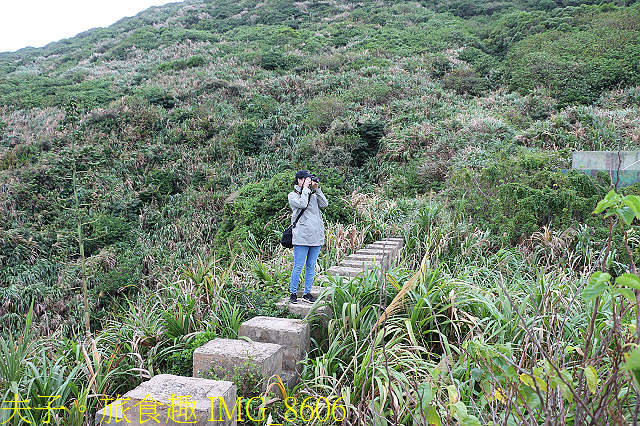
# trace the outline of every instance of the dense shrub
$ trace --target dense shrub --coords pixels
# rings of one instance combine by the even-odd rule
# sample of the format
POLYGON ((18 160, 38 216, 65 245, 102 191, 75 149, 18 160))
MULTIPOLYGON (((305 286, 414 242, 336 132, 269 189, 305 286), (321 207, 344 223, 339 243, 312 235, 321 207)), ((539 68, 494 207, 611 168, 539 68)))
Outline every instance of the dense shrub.
MULTIPOLYGON (((288 204, 288 194, 292 191, 295 172, 289 170, 278 174, 269 179, 247 184, 241 188, 234 200, 225 205, 223 220, 215 238, 217 249, 224 259, 228 259, 229 247, 237 252, 243 241, 247 241, 251 233, 259 244, 263 241, 273 244, 279 242, 279 233, 290 223, 291 210, 288 204)), ((325 221, 332 222, 348 223, 352 221, 355 213, 352 207, 343 199, 340 191, 327 184, 322 184, 322 189, 329 202, 329 206, 322 210, 325 221)))
POLYGON ((459 94, 469 94, 475 96, 480 94, 480 93, 488 88, 487 80, 470 68, 464 67, 460 68, 456 68, 443 76, 442 81, 443 87, 454 91, 459 94))
POLYGON ((551 90, 553 95, 564 104, 578 103, 589 104, 596 100, 602 91, 612 89, 621 84, 637 84, 640 80, 640 74, 636 65, 640 52, 640 19, 636 13, 631 11, 599 13, 579 16, 585 23, 579 30, 567 32, 557 30, 540 32, 525 38, 510 50, 506 59, 507 67, 511 74, 511 87, 524 93, 539 85, 547 85, 551 90))
POLYGON ((384 123, 377 121, 373 122, 357 123, 355 130, 355 133, 359 136, 351 151, 351 162, 355 167, 361 167, 364 163, 377 154, 380 148, 380 141, 384 135, 384 123))
POLYGON ((238 127, 234 135, 238 149, 246 155, 255 155, 259 154, 263 147, 264 141, 272 136, 273 132, 268 128, 262 125, 258 125, 251 121, 247 121, 238 127))
POLYGON ((252 97, 241 104, 244 115, 249 118, 258 119, 262 119, 266 118, 274 112, 278 106, 278 102, 270 96, 258 95, 253 95, 252 97))
POLYGON ((494 57, 475 47, 470 46, 465 48, 459 55, 459 59, 468 62, 478 74, 488 77, 493 81, 498 81, 499 78, 502 71, 502 64, 494 57))
POLYGON ((145 189, 139 192, 139 199, 144 203, 150 202, 152 199, 158 200, 168 195, 176 194, 181 190, 178 184, 180 179, 176 173, 172 171, 158 170, 152 170, 145 179, 145 189))
POLYGON ((126 245, 130 243, 132 224, 124 218, 102 215, 95 219, 91 226, 92 232, 88 237, 84 244, 86 256, 90 256, 98 251, 102 248, 113 244, 120 243, 126 245))
POLYGON ((463 169, 456 171, 449 182, 447 191, 457 205, 467 213, 483 229, 489 229, 496 236, 506 243, 513 244, 520 242, 544 225, 550 225, 554 228, 563 230, 583 222, 598 228, 601 220, 591 214, 600 198, 600 194, 606 193, 609 183, 608 179, 594 181, 577 171, 572 171, 566 175, 560 173, 553 155, 524 153, 520 156, 502 160, 478 171, 463 169))
POLYGON ((322 132, 326 131, 334 120, 342 115, 346 109, 346 105, 337 96, 318 96, 308 102, 308 115, 305 120, 306 124, 311 128, 320 130, 322 132))
POLYGON ((93 108, 106 106, 110 102, 119 97, 118 93, 113 91, 113 82, 111 78, 102 78, 83 81, 77 81, 64 77, 53 77, 34 75, 23 75, 19 77, 12 77, 0 80, 0 104, 11 105, 20 108, 25 108, 55 106, 64 106, 70 98, 76 99, 80 107, 89 110, 93 108))
POLYGON ((142 90, 140 94, 152 105, 159 106, 165 109, 171 109, 176 105, 176 100, 174 96, 170 95, 167 91, 162 88, 157 86, 149 87, 142 90))
POLYGON ((158 70, 162 71, 174 70, 178 71, 183 70, 189 68, 204 66, 207 62, 205 58, 201 56, 193 56, 187 60, 183 60, 183 59, 170 62, 163 63, 158 66, 158 70))
POLYGON ((260 64, 264 69, 269 70, 283 69, 284 70, 289 68, 290 62, 289 58, 280 51, 270 50, 262 54, 260 58, 260 64))

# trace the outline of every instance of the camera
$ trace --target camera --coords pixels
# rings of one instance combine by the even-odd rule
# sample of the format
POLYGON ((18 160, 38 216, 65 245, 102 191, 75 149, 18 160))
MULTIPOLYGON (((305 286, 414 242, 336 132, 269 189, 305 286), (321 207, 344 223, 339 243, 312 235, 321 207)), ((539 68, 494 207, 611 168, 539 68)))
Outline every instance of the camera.
POLYGON ((320 183, 320 178, 312 174, 310 175, 312 176, 309 176, 312 182, 319 183, 320 183))

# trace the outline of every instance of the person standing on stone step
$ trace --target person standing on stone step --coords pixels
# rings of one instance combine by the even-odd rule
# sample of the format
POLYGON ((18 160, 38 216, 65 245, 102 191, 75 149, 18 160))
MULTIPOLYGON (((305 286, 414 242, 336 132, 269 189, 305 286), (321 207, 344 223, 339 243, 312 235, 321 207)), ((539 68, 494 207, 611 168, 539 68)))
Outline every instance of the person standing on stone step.
POLYGON ((316 265, 320 250, 325 241, 324 223, 321 216, 320 209, 328 206, 328 201, 320 187, 318 178, 306 170, 300 170, 295 174, 294 189, 288 196, 289 203, 292 210, 291 224, 295 225, 296 219, 300 216, 292 231, 292 239, 294 254, 294 262, 291 275, 290 286, 290 303, 297 303, 297 294, 301 272, 306 263, 304 290, 302 301, 310 303, 314 303, 316 299, 310 293, 314 279, 316 265))

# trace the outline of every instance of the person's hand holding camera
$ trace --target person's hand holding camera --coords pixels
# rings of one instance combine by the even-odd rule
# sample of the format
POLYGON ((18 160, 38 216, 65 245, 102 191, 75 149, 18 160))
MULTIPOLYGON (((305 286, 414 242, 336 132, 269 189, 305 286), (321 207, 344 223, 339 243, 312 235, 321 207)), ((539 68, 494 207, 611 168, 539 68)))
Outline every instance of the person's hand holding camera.
POLYGON ((306 177, 303 184, 303 188, 310 188, 312 182, 310 177, 306 177))

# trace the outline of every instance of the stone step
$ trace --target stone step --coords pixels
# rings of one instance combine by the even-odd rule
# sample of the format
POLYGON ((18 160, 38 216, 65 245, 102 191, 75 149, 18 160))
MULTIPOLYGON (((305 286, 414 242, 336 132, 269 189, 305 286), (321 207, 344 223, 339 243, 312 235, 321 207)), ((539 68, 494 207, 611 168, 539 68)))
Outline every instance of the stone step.
POLYGON ((126 424, 139 425, 151 420, 150 424, 178 426, 186 423, 198 426, 210 425, 214 420, 216 425, 231 426, 237 426, 237 411, 233 408, 237 401, 237 388, 231 381, 219 381, 199 378, 185 377, 166 374, 160 374, 143 383, 97 412, 94 419, 94 425, 105 425, 126 424))
POLYGON ((242 340, 216 338, 193 351, 193 377, 207 378, 217 380, 233 380, 234 376, 249 374, 255 374, 260 378, 262 391, 266 390, 267 380, 274 375, 280 375, 282 371, 282 364, 283 350, 282 346, 273 343, 249 342, 242 340))
POLYGON ((362 268, 345 267, 339 266, 333 266, 325 271, 326 274, 331 276, 354 277, 362 273, 362 268))
POLYGON ((391 237, 387 238, 384 238, 378 241, 385 241, 396 242, 399 244, 404 245, 404 238, 400 237, 391 237))
POLYGON ((304 302, 300 299, 298 299, 297 303, 290 303, 288 296, 276 303, 276 307, 280 309, 287 310, 292 314, 297 316, 301 318, 306 318, 312 308, 316 307, 315 312, 314 310, 316 316, 331 318, 332 314, 331 310, 328 305, 322 304, 318 306, 318 302, 313 304, 304 302))
POLYGON ((394 256, 399 252, 401 248, 395 245, 389 245, 383 244, 379 245, 377 244, 373 244, 365 247, 365 249, 374 250, 381 250, 393 253, 394 256))
POLYGON ((344 259, 340 262, 338 266, 339 266, 364 269, 364 264, 370 269, 377 267, 381 267, 382 265, 381 261, 367 260, 344 259))
POLYGON ((286 388, 289 390, 293 389, 300 381, 300 376, 297 371, 283 370, 282 372, 281 379, 283 382, 286 388))
POLYGON ((383 245, 395 247, 401 247, 404 245, 404 241, 401 239, 397 240, 381 240, 371 243, 370 245, 382 246, 383 245))
POLYGON ((370 254, 372 253, 355 253, 348 256, 348 257, 344 260, 348 262, 357 261, 361 262, 366 261, 377 262, 382 269, 388 269, 393 262, 395 258, 389 256, 388 253, 381 252, 383 253, 370 254))
POLYGON ((360 249, 355 252, 357 254, 365 254, 383 257, 387 258, 393 255, 394 251, 394 250, 390 248, 386 249, 380 249, 376 248, 372 249, 364 248, 365 249, 360 249))
POLYGON ((366 249, 381 250, 390 251, 394 257, 395 257, 404 246, 404 241, 400 239, 401 240, 383 240, 375 242, 366 246, 366 249))
MULTIPOLYGON (((381 259, 381 255, 372 254, 358 253, 354 253, 349 255, 343 260, 350 260, 371 261, 378 261, 378 263, 381 259)), ((382 257, 383 259, 384 257, 384 253, 382 257)))
POLYGON ((298 365, 298 362, 304 359, 310 348, 310 325, 302 320, 297 319, 279 318, 262 316, 258 316, 244 322, 240 327, 238 334, 240 336, 245 336, 254 341, 269 343, 275 343, 283 346, 283 357, 282 366, 283 370, 297 371, 301 372, 302 367, 298 365))
MULTIPOLYGON (((311 289, 310 294, 317 299, 320 295, 321 293, 327 289, 327 287, 319 286, 312 286, 311 289)), ((300 288, 297 293, 298 298, 302 297, 304 293, 304 288, 300 288)), ((316 281, 320 282, 318 283, 325 282, 319 278, 323 278, 319 276, 316 281)))
POLYGON ((375 260, 380 261, 381 265, 383 269, 388 269, 396 261, 397 251, 389 249, 361 249, 354 253, 357 256, 372 256, 375 260))

